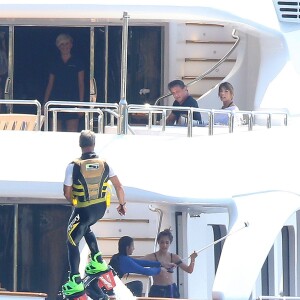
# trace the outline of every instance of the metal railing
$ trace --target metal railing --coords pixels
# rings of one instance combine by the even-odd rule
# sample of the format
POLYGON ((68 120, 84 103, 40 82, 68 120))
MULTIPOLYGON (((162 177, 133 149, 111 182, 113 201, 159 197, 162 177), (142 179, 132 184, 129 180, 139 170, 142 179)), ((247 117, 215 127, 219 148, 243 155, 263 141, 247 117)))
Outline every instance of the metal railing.
MULTIPOLYGON (((193 127, 206 127, 208 130, 208 135, 213 135, 215 128, 220 124, 215 124, 215 114, 226 114, 228 118, 228 124, 221 126, 227 128, 229 133, 233 133, 235 128, 241 126, 236 126, 236 118, 241 115, 243 120, 242 125, 247 125, 248 132, 252 130, 256 124, 256 120, 258 117, 265 123, 267 128, 271 128, 274 116, 280 117, 284 126, 287 126, 287 119, 288 117, 286 112, 270 111, 233 111, 225 110, 205 109, 189 107, 138 105, 127 105, 127 114, 143 114, 148 115, 148 130, 152 129, 153 125, 161 125, 161 131, 166 131, 167 125, 166 123, 168 111, 179 111, 187 113, 185 121, 185 125, 180 127, 186 127, 188 137, 193 137, 193 127), (193 115, 194 111, 203 114, 207 114, 208 122, 204 124, 194 120, 193 115), (156 124, 155 117, 159 113, 162 117, 160 123, 156 124)), ((119 105, 115 103, 83 102, 55 101, 50 101, 45 104, 44 111, 44 130, 49 131, 49 113, 53 113, 53 129, 57 130, 57 113, 64 112, 70 112, 85 113, 85 127, 88 129, 93 123, 93 118, 88 117, 94 113, 98 113, 98 132, 104 133, 104 112, 110 116, 110 126, 114 126, 117 119, 117 127, 119 126, 120 118, 120 114, 119 105)), ((40 130, 41 124, 41 105, 38 100, 8 100, 0 99, 0 104, 35 105, 37 108, 37 130, 40 130)), ((134 128, 127 123, 128 130, 133 134, 135 134, 134 128)), ((118 135, 123 133, 118 130, 118 135)))
POLYGON ((42 111, 40 102, 37 100, 16 100, 8 99, 10 100, 4 99, 0 99, 0 104, 12 105, 16 104, 17 105, 31 105, 36 106, 37 114, 36 112, 37 120, 37 125, 35 130, 39 131, 40 129, 41 131, 41 111, 42 111))
MULTIPOLYGON (((222 110, 218 110, 212 109, 212 116, 209 122, 210 130, 210 134, 213 135, 214 127, 214 125, 221 125, 217 123, 215 123, 215 118, 213 117, 217 114, 223 114, 227 115, 228 119, 228 125, 229 133, 232 133, 235 125, 248 125, 248 131, 252 131, 253 130, 253 126, 256 124, 255 120, 258 115, 265 116, 266 116, 266 127, 271 129, 272 125, 272 115, 283 115, 283 121, 285 126, 287 126, 287 113, 283 112, 279 112, 247 111, 243 111, 237 110, 239 111, 222 110), (240 118, 239 115, 243 115, 240 118), (246 115, 246 119, 245 121, 245 117, 246 115)), ((220 124, 223 125, 225 124, 220 124)))
POLYGON ((157 230, 154 243, 154 253, 156 250, 157 237, 161 230, 162 221, 163 217, 163 211, 161 209, 157 208, 154 208, 151 204, 147 207, 153 212, 154 212, 158 213, 159 217, 159 221, 158 223, 157 230))
POLYGON ((49 110, 48 111, 53 113, 53 120, 52 125, 53 131, 57 131, 57 113, 61 112, 68 113, 85 113, 85 129, 89 128, 89 129, 93 130, 93 120, 90 120, 90 113, 98 113, 98 133, 104 133, 104 119, 103 117, 104 115, 100 108, 79 108, 81 109, 75 108, 58 108, 54 107, 56 108, 49 108, 49 110), (92 125, 91 123, 90 121, 92 121, 92 125))
POLYGON ((148 114, 148 123, 149 129, 151 129, 153 122, 153 115, 158 114, 162 114, 162 131, 166 131, 166 122, 167 118, 166 117, 167 111, 174 111, 172 110, 188 112, 187 113, 187 136, 190 137, 192 136, 193 128, 193 112, 208 113, 206 114, 210 115, 212 111, 207 109, 203 109, 190 107, 182 107, 164 106, 160 106, 140 105, 128 105, 128 114, 133 113, 143 113, 148 114))
POLYGON ((126 97, 127 75, 127 71, 128 41, 128 22, 129 16, 127 12, 123 12, 123 16, 122 37, 122 45, 121 56, 122 54, 121 63, 121 98, 119 102, 119 112, 118 129, 118 133, 123 134, 127 134, 128 125, 127 102, 126 97))
MULTIPOLYGON (((44 125, 44 130, 47 131, 49 130, 49 112, 53 112, 54 113, 58 111, 61 112, 79 112, 77 113, 83 112, 87 113, 92 112, 96 109, 96 110, 99 109, 110 114, 112 118, 110 122, 114 122, 114 116, 113 112, 118 110, 118 104, 109 103, 89 102, 79 102, 59 101, 49 101, 45 104, 44 111, 45 118, 44 125), (50 107, 53 106, 52 108, 50 107)), ((117 121, 119 122, 118 118, 117 121)), ((103 133, 103 128, 102 131, 103 133)))
POLYGON ((259 297, 255 299, 258 300, 300 300, 300 297, 292 296, 259 296, 259 297))
POLYGON ((141 105, 128 105, 128 114, 138 113, 147 114, 148 116, 148 129, 151 130, 153 123, 153 115, 160 114, 162 115, 161 124, 160 122, 162 132, 166 130, 166 117, 167 111, 183 111, 187 112, 186 122, 187 132, 187 137, 192 137, 194 124, 193 115, 194 112, 199 112, 202 114, 208 114, 208 124, 198 124, 198 126, 204 127, 208 127, 208 134, 213 136, 215 127, 220 124, 215 124, 214 120, 216 114, 222 114, 228 116, 228 124, 223 124, 224 127, 228 127, 228 132, 233 134, 236 123, 236 119, 239 115, 246 116, 247 118, 246 122, 241 122, 241 125, 247 125, 249 131, 253 130, 253 126, 255 125, 255 119, 258 115, 262 116, 266 116, 266 127, 271 129, 272 125, 272 116, 276 115, 278 116, 282 116, 284 125, 287 126, 287 112, 255 111, 236 111, 224 110, 206 109, 187 107, 159 106, 141 105))
MULTIPOLYGON (((236 48, 238 45, 240 40, 239 36, 235 35, 236 31, 235 28, 232 32, 232 37, 236 40, 234 44, 228 52, 214 65, 208 70, 185 85, 188 87, 200 81, 205 77, 212 72, 224 62, 232 53, 236 48)), ((173 94, 170 93, 170 92, 160 97, 155 101, 154 105, 159 105, 160 101, 167 97, 168 97, 173 94)))

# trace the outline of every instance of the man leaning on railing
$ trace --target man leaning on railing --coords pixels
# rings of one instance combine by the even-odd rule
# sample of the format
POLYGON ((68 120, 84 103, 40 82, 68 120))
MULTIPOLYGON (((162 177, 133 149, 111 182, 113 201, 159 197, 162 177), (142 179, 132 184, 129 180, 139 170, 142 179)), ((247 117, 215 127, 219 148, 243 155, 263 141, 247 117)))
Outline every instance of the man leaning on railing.
MULTIPOLYGON (((168 88, 172 94, 175 100, 173 103, 174 108, 175 107, 192 107, 199 108, 198 105, 197 101, 191 96, 189 94, 187 87, 182 80, 175 80, 173 81, 172 81, 168 84, 168 88)), ((166 124, 169 125, 181 125, 182 123, 182 119, 184 119, 186 124, 186 118, 183 117, 183 115, 187 115, 188 113, 187 111, 175 110, 173 110, 169 115, 166 120, 166 124)), ((202 123, 201 116, 200 112, 194 112, 193 115, 193 120, 197 123, 202 123)))

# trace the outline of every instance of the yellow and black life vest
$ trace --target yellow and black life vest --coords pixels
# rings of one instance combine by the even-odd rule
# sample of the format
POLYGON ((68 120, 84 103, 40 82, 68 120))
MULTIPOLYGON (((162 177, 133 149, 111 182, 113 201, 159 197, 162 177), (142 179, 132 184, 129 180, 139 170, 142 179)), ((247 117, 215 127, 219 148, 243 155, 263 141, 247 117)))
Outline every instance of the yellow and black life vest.
POLYGON ((74 160, 72 194, 72 199, 73 205, 79 208, 88 206, 109 200, 108 198, 107 191, 109 176, 109 168, 106 162, 97 158, 91 158, 89 159, 78 159, 74 160))

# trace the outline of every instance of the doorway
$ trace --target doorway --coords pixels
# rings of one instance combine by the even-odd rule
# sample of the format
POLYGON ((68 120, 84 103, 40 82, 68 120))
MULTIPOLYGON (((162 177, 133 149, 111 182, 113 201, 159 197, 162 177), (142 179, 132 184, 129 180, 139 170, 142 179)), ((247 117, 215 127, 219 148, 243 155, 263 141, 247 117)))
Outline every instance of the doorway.
MULTIPOLYGON (((90 33, 89 28, 83 27, 78 28, 70 27, 42 27, 36 26, 32 27, 16 26, 14 29, 14 71, 13 98, 18 100, 37 99, 43 104, 44 95, 48 80, 49 73, 49 69, 54 60, 59 56, 59 52, 55 44, 56 37, 61 33, 69 34, 73 39, 73 43, 72 54, 79 57, 82 61, 85 69, 85 101, 89 101, 89 70, 90 60, 89 56, 90 50, 90 33)), ((14 112, 19 113, 35 113, 35 108, 31 107, 22 106, 14 106, 14 112)))
MULTIPOLYGON (((0 26, 0 99, 4 99, 4 97, 5 85, 8 74, 8 38, 9 34, 8 32, 9 30, 8 26, 0 26)), ((0 113, 5 112, 6 108, 6 106, 0 104, 0 113)))
MULTIPOLYGON (((20 100, 38 99, 42 104, 49 74, 49 66, 59 53, 54 42, 59 33, 68 33, 74 38, 73 54, 80 57, 85 67, 85 101, 90 101, 90 72, 95 78, 98 92, 97 102, 119 103, 120 98, 121 70, 122 26, 76 27, 14 26, 13 90, 12 98, 20 100), (93 44, 90 39, 91 30, 93 30, 95 38, 93 44), (91 48, 94 52, 94 57, 90 58, 91 48), (104 79, 107 71, 107 87, 104 79), (106 40, 108 45, 106 54, 106 40), (104 63, 107 57, 108 64, 104 63)), ((161 85, 162 53, 161 49, 162 39, 162 26, 130 26, 128 40, 128 64, 127 87, 127 104, 153 104, 161 94, 161 85)), ((22 106, 13 108, 15 113, 35 113, 35 108, 22 106)))
MULTIPOLYGON (((161 95, 161 85, 162 53, 161 49, 162 37, 162 27, 158 26, 129 26, 128 35, 128 53, 127 76, 127 99, 128 104, 154 104, 155 100, 161 95), (141 90, 149 90, 148 92, 142 93, 141 90)), ((107 73, 108 71, 107 102, 112 103, 119 102, 120 98, 121 72, 122 27, 118 26, 110 26, 108 29, 108 52, 107 56, 108 62, 107 73)), ((105 64, 104 58, 105 54, 104 46, 105 42, 105 28, 95 28, 95 76, 98 88, 98 102, 105 102, 105 90, 104 81, 105 71, 103 67, 105 64)))

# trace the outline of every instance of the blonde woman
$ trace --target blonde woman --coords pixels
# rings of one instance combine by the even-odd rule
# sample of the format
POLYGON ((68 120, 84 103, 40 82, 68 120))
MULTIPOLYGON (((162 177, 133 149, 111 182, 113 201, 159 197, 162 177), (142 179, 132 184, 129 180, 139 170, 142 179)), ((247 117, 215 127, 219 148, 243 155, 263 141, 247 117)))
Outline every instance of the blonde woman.
MULTIPOLYGON (((177 254, 169 252, 169 247, 173 240, 173 236, 169 228, 159 233, 157 237, 157 242, 159 246, 159 250, 154 253, 146 255, 143 259, 148 260, 156 261, 163 265, 175 263, 179 268, 188 273, 192 273, 194 269, 195 261, 196 257, 198 256, 196 252, 193 252, 190 256, 190 263, 188 264, 184 263, 180 257, 177 254)), ((173 274, 172 270, 163 268, 159 274, 153 276, 153 284, 150 289, 148 297, 180 298, 178 287, 174 281, 173 274)))
MULTIPOLYGON (((84 101, 84 66, 80 59, 72 55, 71 51, 73 46, 73 39, 70 35, 62 33, 56 37, 56 45, 61 55, 50 66, 48 83, 46 89, 44 97, 44 104, 50 100, 63 101, 84 101)), ((76 113, 58 113, 58 129, 60 132, 63 128, 67 131, 71 131, 75 132, 78 131, 79 120, 80 114, 76 113)))

